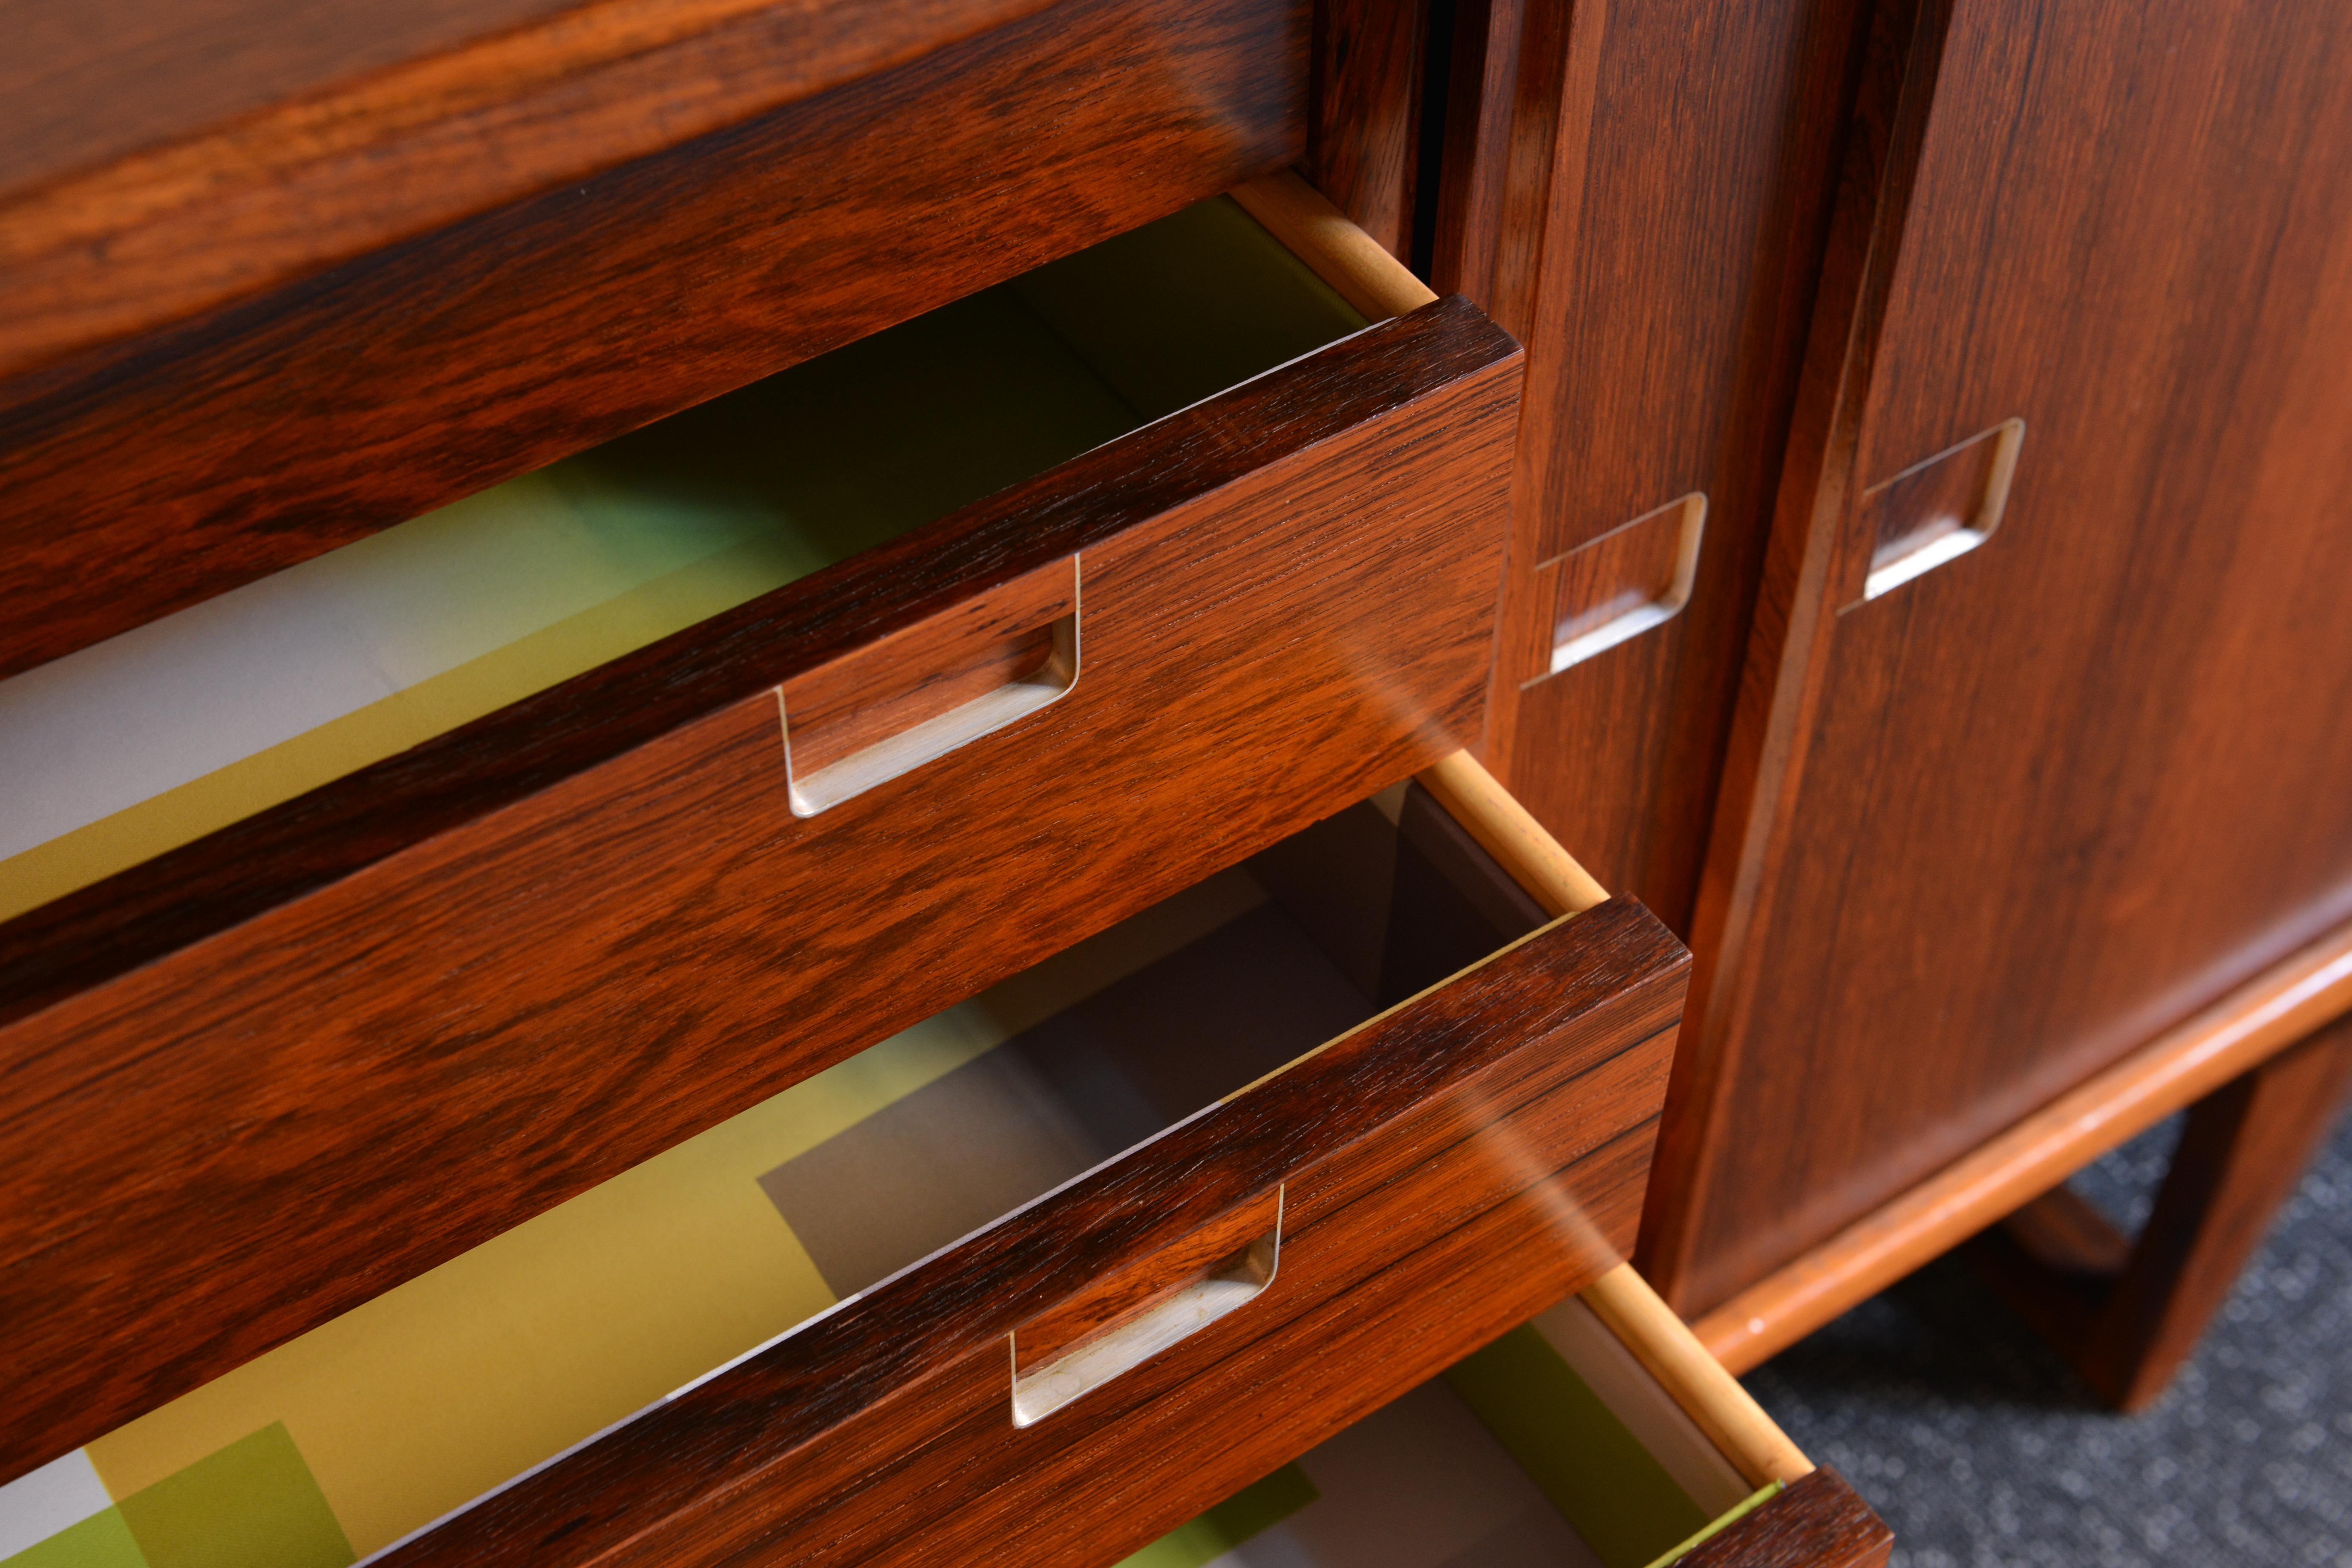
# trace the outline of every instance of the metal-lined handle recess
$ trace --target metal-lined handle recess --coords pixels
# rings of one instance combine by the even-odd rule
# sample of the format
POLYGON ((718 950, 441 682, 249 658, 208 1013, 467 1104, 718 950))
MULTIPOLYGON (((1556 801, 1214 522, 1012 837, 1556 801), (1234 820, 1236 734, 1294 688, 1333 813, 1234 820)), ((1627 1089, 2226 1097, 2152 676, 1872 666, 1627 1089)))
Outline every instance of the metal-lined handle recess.
POLYGON ((1976 549, 1992 537, 2003 517, 2025 429, 2021 418, 2011 418, 1911 467, 1863 492, 1857 521, 1870 552, 1860 595, 1841 606, 1841 613, 1857 607, 1976 549))
POLYGON ((1076 554, 971 597, 952 608, 787 681, 777 689, 789 805, 793 816, 809 818, 1054 704, 1074 689, 1080 674, 1080 567, 1076 554))
POLYGON ((1011 1405, 1013 1426, 1025 1428, 1246 1305, 1273 1284, 1279 1264, 1284 1188, 1273 1192, 1229 1214, 1184 1242, 1097 1284, 1007 1335, 1012 1364, 1011 1405))

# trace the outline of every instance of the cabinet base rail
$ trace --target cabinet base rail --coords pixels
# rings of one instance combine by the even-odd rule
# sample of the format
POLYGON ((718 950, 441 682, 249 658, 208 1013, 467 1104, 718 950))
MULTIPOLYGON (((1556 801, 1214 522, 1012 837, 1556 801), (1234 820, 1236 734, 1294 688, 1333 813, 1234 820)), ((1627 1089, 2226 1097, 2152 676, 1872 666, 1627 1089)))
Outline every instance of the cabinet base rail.
POLYGON ((2164 1033, 2129 1056, 1697 1320, 1692 1328, 1706 1349, 1735 1373, 1746 1372, 1921 1266, 2055 1188, 2090 1161, 2219 1089, 2352 1009, 2352 924, 2347 922, 2164 1033))

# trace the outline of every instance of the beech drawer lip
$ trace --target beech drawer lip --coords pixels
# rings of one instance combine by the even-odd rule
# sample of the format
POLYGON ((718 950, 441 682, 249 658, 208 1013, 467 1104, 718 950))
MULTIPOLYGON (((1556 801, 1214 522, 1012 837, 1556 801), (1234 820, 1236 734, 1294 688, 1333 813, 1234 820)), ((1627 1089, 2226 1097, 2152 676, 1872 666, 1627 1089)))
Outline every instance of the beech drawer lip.
POLYGON ((0 1132, 21 1200, 0 1224, 0 1300, 17 1415, 0 1439, 0 1474, 14 1476, 307 1331, 1139 906, 1475 738, 1481 729, 1517 396, 1517 346, 1456 299, 1381 322, 819 574, 0 927, 0 1060, 16 1086, 0 1132), (776 686, 1076 553, 1085 565, 1087 676, 1054 708, 805 823, 785 809, 776 686))

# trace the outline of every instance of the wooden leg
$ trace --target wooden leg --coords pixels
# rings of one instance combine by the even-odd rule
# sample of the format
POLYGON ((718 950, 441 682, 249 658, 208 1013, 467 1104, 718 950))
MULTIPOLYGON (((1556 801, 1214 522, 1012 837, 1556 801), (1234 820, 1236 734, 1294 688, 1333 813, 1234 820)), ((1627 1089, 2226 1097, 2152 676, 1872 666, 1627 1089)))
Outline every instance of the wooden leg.
POLYGON ((2346 1018, 2284 1050, 2194 1105, 2149 1222, 2137 1241, 2126 1241, 2104 1216, 2063 1186, 2037 1199, 1970 1247, 1970 1256, 1991 1281, 2071 1362, 2102 1396, 2125 1411, 2143 1408, 2161 1393, 2224 1300, 2352 1092, 2352 1019, 2346 1018))

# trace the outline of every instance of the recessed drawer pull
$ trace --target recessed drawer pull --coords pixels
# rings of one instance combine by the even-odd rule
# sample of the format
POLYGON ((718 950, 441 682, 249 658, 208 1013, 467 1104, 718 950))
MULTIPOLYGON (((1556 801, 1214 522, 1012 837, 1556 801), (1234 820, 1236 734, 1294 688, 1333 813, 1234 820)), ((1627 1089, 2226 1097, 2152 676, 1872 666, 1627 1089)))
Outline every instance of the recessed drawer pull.
POLYGON ((1234 1311, 1264 1292, 1276 1279, 1279 1259, 1284 1188, 1278 1184, 1272 1193, 1240 1206, 1186 1240, 1109 1278, 1007 1335, 1012 1362, 1012 1415, 1014 1426, 1027 1427, 1234 1311))
POLYGON ((1539 671, 1520 684, 1533 686, 1679 616, 1694 590, 1708 503, 1704 492, 1691 492, 1648 511, 1576 548, 1538 564, 1539 600, 1549 606, 1542 620, 1549 644, 1529 661, 1539 671))
POLYGON ((1080 671, 1079 558, 1076 554, 980 594, 934 616, 847 654, 777 688, 790 808, 794 816, 809 818, 1049 706, 1075 689, 1080 671))
POLYGON ((1916 464, 1864 492, 1855 514, 1870 552, 1860 595, 1841 605, 1840 615, 1857 608, 1970 552, 1990 540, 2002 521, 2025 430, 2023 419, 2013 417, 1916 464))

